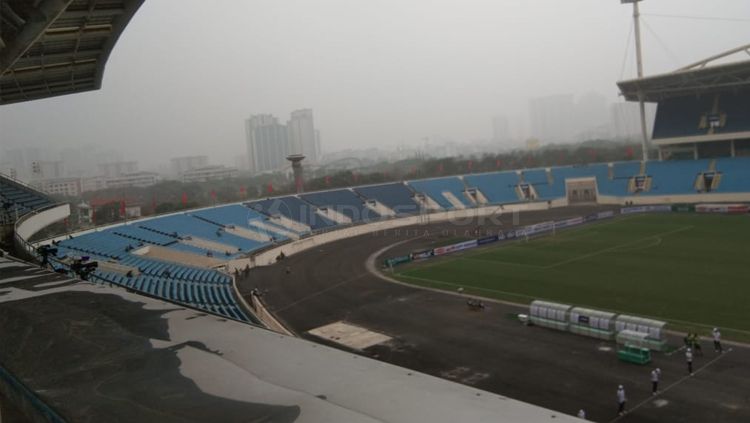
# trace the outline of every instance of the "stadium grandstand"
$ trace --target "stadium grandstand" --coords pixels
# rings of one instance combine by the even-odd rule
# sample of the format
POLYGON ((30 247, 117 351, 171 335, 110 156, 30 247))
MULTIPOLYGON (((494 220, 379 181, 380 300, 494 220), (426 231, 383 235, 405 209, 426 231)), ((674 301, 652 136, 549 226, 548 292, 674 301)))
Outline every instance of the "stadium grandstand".
POLYGON ((686 66, 669 73, 618 82, 622 94, 627 101, 638 101, 641 97, 644 101, 657 104, 657 112, 654 124, 652 140, 658 149, 660 159, 697 159, 750 156, 750 110, 747 106, 750 102, 750 60, 733 60, 738 56, 750 52, 750 44, 739 47, 686 66))

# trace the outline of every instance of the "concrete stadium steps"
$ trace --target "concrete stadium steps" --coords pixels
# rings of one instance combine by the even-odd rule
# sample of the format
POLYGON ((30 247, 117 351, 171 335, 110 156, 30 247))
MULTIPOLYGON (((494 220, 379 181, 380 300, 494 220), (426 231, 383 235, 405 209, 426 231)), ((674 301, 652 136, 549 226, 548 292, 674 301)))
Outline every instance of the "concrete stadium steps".
POLYGON ((403 183, 390 183, 392 184, 373 185, 353 188, 359 195, 369 200, 374 200, 391 210, 397 215, 412 215, 420 213, 420 207, 418 203, 414 198, 415 193, 411 190, 403 183))
MULTIPOLYGON (((444 198, 451 204, 453 209, 459 210, 467 208, 466 204, 453 194, 453 192, 447 191, 440 192, 444 198)), ((468 200, 464 192, 464 199, 465 197, 467 202, 468 200)))
POLYGON ((226 230, 231 227, 238 229, 245 235, 244 237, 263 243, 270 242, 272 236, 278 240, 284 239, 284 235, 277 233, 269 234, 265 231, 261 232, 257 231, 255 226, 251 225, 251 222, 265 220, 265 216, 247 207, 236 204, 235 205, 219 206, 213 208, 197 210, 189 214, 194 217, 222 227, 226 230))
POLYGON ((474 204, 467 199, 465 194, 466 188, 463 181, 458 177, 445 177, 423 180, 408 181, 407 183, 415 192, 423 194, 430 197, 444 209, 448 210, 455 209, 463 209, 474 204), (450 194, 451 199, 447 198, 450 194))
POLYGON ((336 226, 336 223, 317 212, 317 208, 295 196, 283 196, 285 197, 270 198, 263 200, 257 200, 245 204, 254 210, 267 216, 272 219, 277 219, 284 223, 280 226, 288 227, 296 232, 302 233, 306 231, 326 229, 336 226))
POLYGON ((463 178, 467 188, 473 188, 481 192, 487 202, 485 203, 495 205, 518 202, 523 200, 516 192, 516 188, 521 181, 516 171, 510 171, 508 172, 498 172, 470 175, 465 175, 463 178))
POLYGON ((263 234, 259 232, 242 227, 236 227, 228 226, 223 229, 228 233, 241 237, 262 243, 266 244, 272 242, 271 238, 268 234, 263 234))
POLYGON ((381 216, 370 209, 365 204, 366 200, 361 197, 356 193, 349 189, 339 189, 335 190, 301 194, 298 196, 303 200, 317 207, 322 208, 332 209, 338 213, 342 214, 349 218, 351 222, 378 220, 381 216))
POLYGON ((286 238, 288 238, 292 240, 296 240, 300 238, 300 234, 286 228, 267 222, 258 220, 249 222, 249 225, 258 229, 259 231, 267 233, 279 234, 286 238))
POLYGON ((212 267, 220 265, 225 261, 222 253, 216 257, 207 257, 204 252, 199 254, 194 250, 186 251, 181 251, 178 249, 181 244, 174 244, 169 247, 151 246, 147 249, 149 250, 142 255, 145 257, 158 259, 185 265, 193 265, 207 267, 212 267))

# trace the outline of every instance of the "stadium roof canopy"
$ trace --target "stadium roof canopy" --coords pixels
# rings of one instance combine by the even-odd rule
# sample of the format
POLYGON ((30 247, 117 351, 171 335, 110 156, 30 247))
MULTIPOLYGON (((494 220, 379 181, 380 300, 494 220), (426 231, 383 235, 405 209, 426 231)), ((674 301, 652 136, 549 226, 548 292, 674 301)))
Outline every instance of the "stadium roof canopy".
POLYGON ((114 45, 131 18, 144 0, 1 0, 0 5, 0 105, 98 89, 101 85, 105 64, 114 45))
POLYGON ((750 60, 744 60, 730 63, 710 64, 736 54, 750 54, 750 44, 748 44, 711 57, 679 69, 670 73, 656 75, 643 78, 621 81, 617 83, 624 98, 629 101, 638 101, 641 92, 645 102, 657 102, 666 98, 688 95, 694 95, 731 89, 741 89, 750 88, 750 60))

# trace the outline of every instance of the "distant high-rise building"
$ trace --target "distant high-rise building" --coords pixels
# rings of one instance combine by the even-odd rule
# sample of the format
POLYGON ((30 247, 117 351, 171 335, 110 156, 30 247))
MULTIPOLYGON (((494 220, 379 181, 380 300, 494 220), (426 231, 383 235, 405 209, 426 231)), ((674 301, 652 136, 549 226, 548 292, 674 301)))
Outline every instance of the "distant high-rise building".
POLYGON ((291 117, 287 124, 287 128, 291 151, 292 154, 303 154, 306 158, 305 163, 317 163, 320 155, 318 141, 313 120, 313 113, 311 109, 302 109, 291 112, 291 117))
POLYGON ((305 163, 318 163, 321 155, 320 140, 319 132, 315 129, 312 109, 301 109, 293 112, 286 125, 279 124, 277 117, 267 114, 255 115, 246 120, 245 125, 247 141, 247 148, 248 168, 253 173, 258 173, 278 170, 289 166, 286 157, 291 154, 301 154, 305 156, 305 163))
MULTIPOLYGON (((640 140, 642 137, 641 132, 639 107, 637 102, 620 102, 614 103, 610 106, 610 124, 613 134, 616 139, 640 140)), ((655 119, 656 109, 655 105, 646 103, 646 119, 649 136, 655 119)))
POLYGON ((119 161, 115 162, 99 163, 98 165, 98 169, 100 176, 109 177, 117 177, 128 174, 136 173, 138 170, 138 165, 136 161, 119 161))
POLYGON ((510 138, 509 123, 507 117, 503 116, 495 116, 492 120, 492 128, 493 132, 492 141, 495 142, 507 142, 510 138))
POLYGON ((64 176, 64 165, 62 161, 36 161, 38 162, 32 162, 37 164, 32 167, 33 174, 32 178, 35 179, 58 178, 64 176))
POLYGON ((280 169, 287 165, 286 158, 291 152, 287 127, 278 123, 278 119, 272 115, 266 114, 252 116, 245 121, 247 144, 248 165, 250 172, 255 173, 272 171, 280 169))
POLYGON ((531 135, 543 142, 562 142, 571 141, 576 130, 576 124, 573 95, 568 94, 543 97, 532 99, 529 104, 531 128, 531 135))
POLYGON ((208 166, 208 157, 204 155, 200 155, 196 156, 186 156, 173 158, 170 160, 171 164, 171 170, 174 175, 182 175, 186 172, 196 169, 201 168, 208 166))

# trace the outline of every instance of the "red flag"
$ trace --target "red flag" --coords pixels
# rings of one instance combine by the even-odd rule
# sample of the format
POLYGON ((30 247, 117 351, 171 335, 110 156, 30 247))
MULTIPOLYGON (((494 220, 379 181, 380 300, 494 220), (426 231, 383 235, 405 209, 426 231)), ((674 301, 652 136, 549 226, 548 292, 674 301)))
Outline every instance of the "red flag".
POLYGON ((267 193, 272 194, 274 191, 273 187, 272 182, 269 182, 267 188, 267 193))
POLYGON ((501 167, 502 161, 499 159, 497 159, 496 162, 496 169, 499 169, 501 167))
POLYGON ((325 176, 325 182, 326 186, 330 186, 331 182, 331 176, 325 176))
POLYGON ((119 211, 120 213, 120 217, 125 217, 126 213, 126 209, 125 202, 126 201, 122 200, 120 202, 120 207, 119 211))
POLYGON ((181 201, 182 205, 185 206, 187 205, 188 199, 187 195, 184 191, 182 194, 181 201))
POLYGON ((215 190, 211 190, 211 193, 210 194, 212 199, 215 200, 216 200, 216 194, 215 190))
POLYGON ((626 156, 628 159, 632 159, 634 155, 634 152, 633 147, 629 146, 626 149, 626 156))

